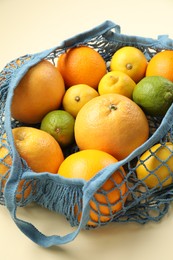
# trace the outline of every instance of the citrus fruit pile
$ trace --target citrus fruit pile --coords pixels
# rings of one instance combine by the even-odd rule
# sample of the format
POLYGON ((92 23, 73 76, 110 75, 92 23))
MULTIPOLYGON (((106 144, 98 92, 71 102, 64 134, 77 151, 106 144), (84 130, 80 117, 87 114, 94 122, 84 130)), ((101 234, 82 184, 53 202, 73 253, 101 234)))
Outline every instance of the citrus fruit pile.
MULTIPOLYGON (((47 60, 43 60, 30 69, 15 88, 11 106, 11 117, 25 125, 12 130, 15 147, 21 157, 34 172, 47 172, 60 175, 66 178, 81 178, 88 181, 104 168, 126 158, 149 138, 149 125, 147 116, 164 116, 173 101, 173 51, 163 51, 154 55, 149 62, 139 48, 128 46, 122 47, 112 55, 109 66, 98 51, 88 46, 79 46, 69 49, 58 57, 57 64, 53 64, 47 60), (75 153, 66 154, 65 151, 76 145, 78 149, 75 153)), ((94 194, 94 200, 90 202, 91 211, 89 225, 94 225, 97 221, 104 222, 109 221, 111 215, 122 209, 127 197, 128 186, 125 180, 125 169, 121 166, 104 184, 101 188, 104 192, 94 194)), ((158 185, 159 179, 163 180, 168 177, 163 185, 172 184, 172 178, 168 176, 169 172, 168 167, 172 168, 172 159, 167 159, 173 150, 172 144, 168 143, 169 149, 163 148, 159 150, 157 156, 158 160, 152 155, 161 145, 157 145, 151 149, 152 153, 148 151, 138 160, 136 175, 139 180, 143 180, 148 187, 152 188, 158 185), (157 168, 161 160, 167 161, 168 169, 163 167, 157 168), (148 174, 156 168, 153 175, 148 174)), ((8 176, 12 160, 8 152, 6 135, 3 135, 0 147, 0 174, 8 176)), ((27 190, 24 197, 27 197, 31 190, 27 190)), ((22 181, 18 187, 22 190, 22 181)), ((78 216, 80 220, 80 211, 78 216)))

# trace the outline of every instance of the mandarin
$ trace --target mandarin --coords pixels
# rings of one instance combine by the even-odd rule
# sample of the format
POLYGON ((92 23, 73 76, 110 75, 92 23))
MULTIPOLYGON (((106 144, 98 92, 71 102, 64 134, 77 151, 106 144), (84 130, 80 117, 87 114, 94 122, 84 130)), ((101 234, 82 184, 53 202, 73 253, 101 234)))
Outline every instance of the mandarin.
POLYGON ((107 70, 105 61, 102 57, 97 51, 92 48, 88 46, 79 46, 70 49, 66 52, 60 55, 59 59, 58 57, 57 67, 64 79, 66 87, 68 88, 73 85, 80 84, 86 84, 96 89, 100 80, 107 70))
POLYGON ((62 99, 65 91, 64 81, 60 73, 53 64, 46 60, 42 60, 41 62, 30 68, 28 72, 26 73, 17 86, 14 91, 14 95, 12 100, 11 109, 12 117, 17 120, 24 123, 31 124, 40 123, 45 114, 55 109, 58 109, 61 104, 62 99))
MULTIPOLYGON (((112 175, 102 186, 94 195, 94 200, 90 200, 90 220, 86 223, 89 225, 94 226, 101 222, 103 223, 109 221, 114 213, 121 210, 126 199, 127 186, 124 180, 125 174, 123 167, 121 167, 116 171, 112 175), (115 185, 119 185, 118 187, 115 185)), ((101 170, 107 166, 113 164, 117 162, 117 159, 105 152, 97 150, 83 150, 70 155, 62 163, 58 171, 58 174, 66 178, 81 178, 88 181, 93 177, 101 170)), ((81 213, 75 204, 75 212, 80 222, 81 213)))
POLYGON ((165 50, 163 51, 162 51, 153 56, 149 62, 146 71, 146 76, 162 76, 173 82, 173 50, 165 50))
POLYGON ((78 146, 80 150, 89 149, 95 149, 102 150, 112 155, 119 160, 123 159, 127 156, 134 150, 146 141, 149 135, 149 125, 146 117, 144 113, 140 107, 134 102, 130 99, 122 95, 118 94, 105 94, 94 98, 84 105, 79 112, 76 118, 75 125, 75 139, 78 146))

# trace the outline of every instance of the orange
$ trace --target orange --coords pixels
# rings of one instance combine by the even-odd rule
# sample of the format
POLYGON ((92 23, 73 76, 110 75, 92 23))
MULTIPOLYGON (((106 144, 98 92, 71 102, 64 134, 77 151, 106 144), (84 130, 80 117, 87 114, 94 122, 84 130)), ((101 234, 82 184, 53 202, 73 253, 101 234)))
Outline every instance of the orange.
MULTIPOLYGON (((94 200, 90 200, 90 219, 87 224, 95 226, 97 222, 108 222, 111 218, 112 214, 121 210, 126 199, 127 186, 124 180, 125 173, 123 167, 120 167, 120 169, 114 172, 112 175, 94 195, 94 200), (119 184, 119 187, 115 186, 119 184)), ((114 157, 109 154, 102 151, 96 150, 83 150, 85 151, 80 151, 70 155, 63 161, 59 169, 58 174, 66 178, 81 178, 88 181, 93 177, 101 170, 107 166, 111 164, 118 162, 114 157)), ((81 212, 78 212, 78 208, 76 206, 75 210, 75 214, 79 213, 78 217, 79 221, 81 217, 81 212)))
POLYGON ((158 53, 152 57, 148 64, 146 72, 146 76, 162 76, 166 78, 171 81, 173 81, 173 50, 165 50, 163 51, 158 53))
POLYGON ((92 99, 86 104, 82 107, 78 114, 76 118, 75 125, 75 136, 76 142, 80 150, 89 149, 96 149, 104 151, 112 155, 119 160, 123 159, 127 156, 134 150, 146 141, 149 135, 149 125, 146 117, 144 113, 140 107, 134 102, 130 99, 122 95, 118 94, 105 94, 92 99))
POLYGON ((135 47, 129 46, 125 46, 116 51, 113 55, 111 59, 110 66, 111 71, 118 70, 119 70, 125 73, 131 77, 136 83, 140 81, 145 75, 146 70, 147 66, 148 63, 146 58, 142 51, 135 47))
POLYGON ((99 83, 98 87, 98 91, 100 95, 110 93, 115 93, 120 94, 132 99, 132 94, 136 84, 132 79, 132 78, 127 75, 126 73, 119 71, 111 71, 109 72, 103 76, 99 83))
POLYGON ((82 107, 85 104, 90 100, 95 97, 99 95, 97 91, 93 88, 85 84, 76 84, 78 85, 74 85, 67 89, 63 98, 62 105, 63 103, 63 108, 73 116, 76 117, 79 111, 82 107))
MULTIPOLYGON (((19 127, 12 130, 12 131, 16 148, 22 159, 23 158, 31 169, 36 172, 45 172, 56 173, 58 170, 60 165, 64 159, 62 151, 59 145, 53 137, 49 134, 41 130, 35 128, 29 127, 19 127)), ((6 146, 6 136, 4 133, 0 146, 0 174, 2 178, 2 184, 4 187, 5 182, 8 177, 12 163, 12 159, 9 150, 6 146)), ((20 192, 24 184, 25 180, 21 180, 19 185, 18 192, 20 192)), ((25 190, 24 196, 26 197, 29 195, 31 187, 25 190)), ((21 194, 17 197, 20 198, 21 194)))
POLYGON ((100 54, 95 50, 92 48, 88 46, 79 46, 70 49, 66 52, 60 55, 60 56, 57 63, 57 67, 58 69, 61 73, 64 79, 67 88, 73 85, 80 84, 86 84, 96 89, 101 78, 106 72, 106 64, 104 60, 100 54))
POLYGON ((30 68, 28 72, 23 77, 14 91, 14 95, 12 101, 11 109, 12 117, 19 121, 29 124, 33 124, 41 122, 43 116, 52 110, 58 109, 61 104, 62 99, 65 92, 65 88, 63 79, 59 71, 55 67, 55 66, 48 61, 42 60, 41 62, 30 68))

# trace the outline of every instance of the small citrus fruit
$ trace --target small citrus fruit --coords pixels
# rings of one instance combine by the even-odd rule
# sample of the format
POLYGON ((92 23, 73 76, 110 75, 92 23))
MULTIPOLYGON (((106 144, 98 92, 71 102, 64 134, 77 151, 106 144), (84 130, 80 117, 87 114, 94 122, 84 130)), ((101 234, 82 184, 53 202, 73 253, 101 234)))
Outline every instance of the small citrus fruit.
POLYGON ((173 181, 172 177, 171 172, 173 172, 173 145, 171 142, 167 142, 165 145, 157 144, 152 147, 143 154, 140 158, 137 165, 136 171, 138 179, 143 181, 149 188, 158 188, 159 186, 164 187, 172 183, 173 181))
POLYGON ((135 47, 129 46, 125 46, 116 51, 113 55, 111 59, 110 66, 111 71, 118 70, 119 70, 129 75, 136 83, 140 81, 145 75, 146 70, 148 62, 145 56, 142 52, 142 51, 135 47))
MULTIPOLYGON (((99 222, 105 222, 110 220, 112 214, 122 209, 124 203, 126 199, 127 186, 124 180, 125 173, 123 167, 120 167, 120 169, 114 172, 112 175, 94 195, 95 200, 90 200, 90 221, 88 221, 88 225, 94 225, 99 222), (119 187, 116 186, 118 183, 119 187)), ((96 150, 83 150, 85 151, 80 151, 70 155, 64 160, 59 169, 58 174, 66 178, 81 178, 87 181, 94 177, 98 172, 104 168, 109 165, 118 162, 115 158, 109 154, 102 151, 96 150)), ((79 212, 78 220, 80 220, 81 212, 79 212)), ((77 215, 77 208, 76 213, 77 215)))
POLYGON ((29 69, 28 71, 21 80, 17 86, 14 91, 14 95, 12 100, 11 111, 13 118, 24 123, 31 124, 40 123, 45 114, 55 109, 58 109, 61 104, 62 99, 65 92, 65 88, 63 79, 60 73, 53 64, 46 60, 43 60, 37 64, 29 69))
POLYGON ((93 98, 99 95, 97 91, 93 88, 85 84, 78 84, 73 86, 72 86, 66 90, 65 94, 63 98, 62 105, 63 103, 63 108, 68 112, 75 117, 76 117, 79 111, 85 103, 86 103, 93 98))
POLYGON ((146 113, 153 116, 163 116, 171 105, 173 101, 173 82, 161 76, 147 76, 149 77, 144 77, 136 86, 133 92, 133 99, 145 112, 146 113))
POLYGON ((55 110, 50 112, 42 119, 42 121, 40 127, 40 129, 48 133, 55 138, 58 143, 59 143, 61 147, 64 147, 70 145, 74 140, 74 124, 75 120, 73 116, 69 113, 67 111, 61 110, 55 110))
POLYGON ((119 71, 111 71, 104 75, 100 81, 98 87, 98 91, 100 95, 105 94, 111 93, 115 93, 123 95, 129 97, 127 98, 132 98, 132 94, 135 86, 136 86, 136 84, 128 75, 123 72, 119 71))
POLYGON ((75 136, 76 142, 80 150, 91 149, 95 149, 102 150, 112 155, 119 160, 123 159, 131 153, 135 149, 146 141, 148 137, 149 133, 149 127, 147 119, 144 113, 140 107, 134 102, 130 99, 122 95, 118 94, 105 94, 94 98, 84 105, 79 112, 76 118, 75 125, 75 136), (88 136, 88 138, 84 137, 88 136))
POLYGON ((106 72, 107 68, 106 69, 106 64, 104 60, 100 54, 95 50, 92 48, 88 46, 79 46, 70 49, 66 52, 60 55, 58 59, 57 66, 58 69, 61 73, 64 79, 67 88, 74 85, 79 84, 86 84, 96 89, 101 78, 106 72))
POLYGON ((166 78, 171 81, 173 81, 173 75, 172 71, 173 65, 173 50, 164 50, 154 55, 149 62, 146 71, 146 76, 162 76, 166 78))

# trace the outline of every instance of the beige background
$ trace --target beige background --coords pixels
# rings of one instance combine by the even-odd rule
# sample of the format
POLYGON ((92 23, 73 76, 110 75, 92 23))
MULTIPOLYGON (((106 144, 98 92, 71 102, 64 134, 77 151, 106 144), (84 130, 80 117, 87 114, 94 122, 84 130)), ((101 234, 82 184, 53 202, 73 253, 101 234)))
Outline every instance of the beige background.
MULTIPOLYGON (((135 0, 103 0, 105 1, 60 0, 0 0, 0 70, 10 61, 24 54, 33 53, 47 49, 57 45, 63 40, 78 33, 89 29, 99 24, 108 19, 113 21, 121 26, 121 32, 125 34, 137 35, 155 38, 160 34, 168 34, 173 39, 173 32, 171 19, 173 10, 173 0, 147 0, 143 1, 135 0)), ((168 214, 164 217, 160 223, 149 223, 143 226, 138 224, 113 224, 91 231, 82 231, 75 240, 68 244, 59 247, 55 247, 47 249, 42 248, 30 241, 15 225, 5 207, 0 206, 0 257, 4 260, 16 259, 21 260, 53 259, 74 260, 97 259, 142 260, 146 259, 151 260, 173 259, 172 243, 173 223, 173 211, 170 207, 168 214)), ((26 219, 34 224, 43 232, 48 235, 54 234, 63 235, 73 230, 63 217, 31 204, 30 206, 19 210, 18 214, 21 218, 26 219)))

